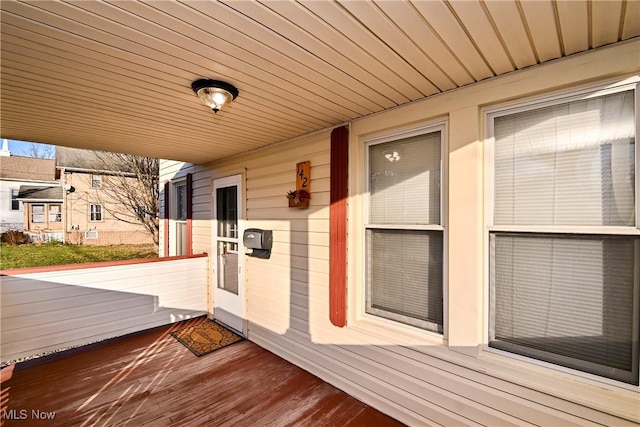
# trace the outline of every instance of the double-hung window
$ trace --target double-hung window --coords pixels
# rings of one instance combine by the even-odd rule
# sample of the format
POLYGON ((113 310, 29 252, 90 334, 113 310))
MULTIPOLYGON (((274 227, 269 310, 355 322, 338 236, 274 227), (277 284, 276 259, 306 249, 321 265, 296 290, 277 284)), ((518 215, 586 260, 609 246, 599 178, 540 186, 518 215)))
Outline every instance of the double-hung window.
POLYGON ((31 208, 31 222, 34 223, 45 223, 46 221, 45 209, 45 205, 43 204, 33 204, 31 208))
POLYGON ((96 188, 98 189, 102 187, 102 176, 100 175, 92 174, 91 177, 91 186, 92 188, 96 188))
POLYGON ((637 211, 638 201, 636 136, 635 87, 627 86, 605 92, 585 94, 534 105, 494 112, 488 115, 489 144, 493 178, 489 180, 493 201, 489 227, 489 347, 627 383, 638 385, 640 280, 640 237, 637 211))
POLYGON ((439 333, 443 333, 443 236, 441 190, 442 172, 442 148, 444 137, 444 125, 421 129, 390 137, 366 140, 367 184, 367 209, 365 222, 366 262, 366 313, 439 333))
POLYGON ((50 223, 61 222, 62 222, 61 214, 62 215, 61 209, 61 205, 49 205, 49 218, 48 218, 50 223))
POLYGON ((103 209, 102 205, 96 204, 90 204, 90 221, 93 222, 99 222, 103 221, 103 209))

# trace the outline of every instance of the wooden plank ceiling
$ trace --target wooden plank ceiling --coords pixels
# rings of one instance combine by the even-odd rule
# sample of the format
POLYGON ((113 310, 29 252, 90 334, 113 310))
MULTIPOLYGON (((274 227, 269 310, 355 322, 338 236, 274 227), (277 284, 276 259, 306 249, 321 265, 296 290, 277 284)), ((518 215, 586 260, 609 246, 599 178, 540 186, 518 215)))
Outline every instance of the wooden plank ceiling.
POLYGON ((338 124, 462 86, 544 62, 640 36, 640 1, 610 1, 533 1, 271 1, 106 1, 63 2, 2 0, 1 4, 1 137, 83 148, 101 149, 204 163, 338 124), (192 92, 189 84, 198 77, 228 81, 240 89, 239 98, 215 116, 192 92))

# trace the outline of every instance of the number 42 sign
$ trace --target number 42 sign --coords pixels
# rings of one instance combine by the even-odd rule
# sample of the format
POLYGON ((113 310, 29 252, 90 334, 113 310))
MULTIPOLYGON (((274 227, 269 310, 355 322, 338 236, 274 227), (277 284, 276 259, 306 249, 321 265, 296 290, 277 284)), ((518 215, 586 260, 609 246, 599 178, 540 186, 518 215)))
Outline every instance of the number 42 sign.
POLYGON ((311 181, 310 172, 310 161, 303 162, 297 163, 296 189, 296 190, 300 191, 301 190, 305 190, 310 193, 311 191, 310 185, 311 181))

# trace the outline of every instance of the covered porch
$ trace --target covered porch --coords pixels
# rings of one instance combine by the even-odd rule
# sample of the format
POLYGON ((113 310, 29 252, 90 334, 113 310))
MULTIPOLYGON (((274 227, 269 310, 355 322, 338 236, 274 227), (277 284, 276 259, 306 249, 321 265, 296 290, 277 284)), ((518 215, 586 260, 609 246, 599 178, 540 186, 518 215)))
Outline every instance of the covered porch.
POLYGON ((66 352, 6 367, 1 372, 3 426, 24 425, 25 420, 31 425, 51 425, 51 417, 55 416, 55 425, 115 425, 119 426, 218 425, 247 426, 251 425, 304 426, 396 426, 401 424, 279 357, 246 340, 223 348, 198 358, 171 336, 170 332, 205 321, 206 316, 189 320, 66 352))
MULTIPOLYGON (((195 288, 176 288, 180 275, 161 274, 159 261, 137 283, 101 284, 99 276, 85 296, 86 276, 77 274, 35 290, 45 299, 71 304, 62 291, 110 310, 93 314, 84 304, 62 306, 63 314, 77 315, 76 306, 102 330, 144 329, 206 313, 220 319, 216 263, 216 231, 218 190, 237 187, 235 210, 246 227, 273 231, 273 258, 237 257, 248 262, 237 270, 249 298, 238 295, 240 319, 248 325, 248 341, 228 348, 230 364, 203 366, 223 354, 214 354, 185 369, 188 352, 166 336, 111 354, 109 345, 94 353, 85 370, 71 358, 46 364, 50 369, 21 365, 3 370, 3 401, 20 410, 16 394, 68 408, 69 423, 153 425, 174 424, 218 424, 383 424, 366 420, 342 398, 322 398, 306 380, 288 380, 290 366, 268 368, 251 342, 326 380, 352 396, 409 425, 636 425, 640 420, 637 358, 630 357, 634 384, 489 347, 496 309, 491 274, 496 182, 494 117, 497 111, 505 116, 625 93, 634 102, 628 123, 637 122, 640 59, 640 1, 541 1, 121 2, 38 2, 2 0, 2 112, 1 137, 87 149, 99 149, 176 160, 160 170, 164 189, 161 239, 168 255, 174 255, 178 221, 185 221, 187 254, 209 253, 207 268, 192 269, 195 288), (435 232, 438 251, 414 250, 397 258, 412 268, 427 259, 438 274, 411 281, 394 274, 385 284, 420 283, 419 301, 435 301, 436 327, 426 328, 396 316, 379 316, 367 299, 377 285, 366 277, 374 268, 403 264, 375 258, 366 236, 395 227, 402 236, 409 230, 423 242, 435 232), (421 194, 435 218, 371 222, 371 177, 398 176, 431 176, 406 194, 421 194), (192 84, 202 79, 217 79, 239 90, 237 98, 215 114, 197 99, 192 84), (380 170, 368 160, 375 144, 397 144, 420 135, 438 136, 419 157, 379 150, 380 170), (312 200, 308 209, 290 209, 284 196, 297 183, 297 165, 311 162, 312 200), (387 167, 393 160, 429 157, 418 169, 387 167), (157 277, 163 291, 140 289, 139 283, 157 277), (151 312, 145 327, 127 316, 151 312), (114 320, 111 303, 128 314, 114 320), (235 384, 227 370, 232 367, 242 373, 235 384), (182 216, 182 193, 190 203, 182 216), (93 300, 104 293, 110 301, 93 300)), ((556 234, 622 233, 640 241, 637 163, 636 128, 624 137, 629 166, 602 173, 600 160, 593 162, 593 176, 607 179, 593 191, 601 198, 613 177, 628 176, 629 202, 637 214, 627 225, 614 227, 550 228, 556 234)), ((638 354, 638 244, 626 288, 635 305, 620 317, 631 327, 629 351, 638 354)), ((29 344, 39 345, 38 325, 51 323, 48 315, 34 310, 3 323, 2 332, 21 344, 25 318, 38 335, 29 344)), ((68 343, 95 336, 75 317, 62 317, 68 329, 56 331, 68 343)), ((507 226, 498 232, 548 232, 547 228, 527 223, 507 226)), ((605 304, 584 304, 599 330, 605 304)), ((45 271, 37 279, 48 282, 58 278, 45 271)), ((14 283, 15 294, 23 294, 24 283, 14 283)), ((572 336, 562 328, 554 337, 572 336)))

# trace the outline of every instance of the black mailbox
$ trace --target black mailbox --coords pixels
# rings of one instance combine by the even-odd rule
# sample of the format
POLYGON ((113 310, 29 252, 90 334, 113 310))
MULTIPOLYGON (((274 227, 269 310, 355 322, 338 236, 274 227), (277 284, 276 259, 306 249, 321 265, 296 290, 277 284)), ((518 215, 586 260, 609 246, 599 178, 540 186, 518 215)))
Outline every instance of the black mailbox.
POLYGON ((273 240, 272 231, 253 228, 245 229, 243 236, 243 244, 248 249, 252 249, 252 252, 246 254, 249 256, 265 259, 269 259, 270 257, 273 240))

